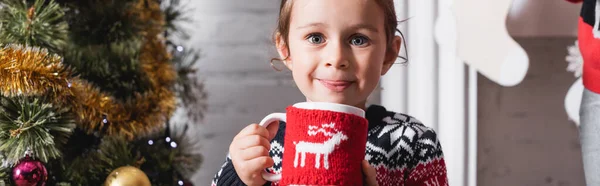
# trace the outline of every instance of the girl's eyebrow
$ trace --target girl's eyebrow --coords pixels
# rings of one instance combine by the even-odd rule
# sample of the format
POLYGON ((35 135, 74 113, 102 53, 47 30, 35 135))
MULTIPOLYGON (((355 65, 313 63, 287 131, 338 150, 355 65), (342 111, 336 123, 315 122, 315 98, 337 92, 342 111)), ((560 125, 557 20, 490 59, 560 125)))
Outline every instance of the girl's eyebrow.
MULTIPOLYGON (((365 29, 371 31, 375 33, 378 33, 379 31, 376 27, 371 24, 366 23, 362 23, 360 24, 353 25, 348 29, 350 30, 354 30, 365 29)), ((312 27, 327 27, 327 25, 323 23, 318 22, 316 23, 312 23, 305 25, 296 27, 296 29, 304 29, 312 27)))
POLYGON ((303 29, 313 27, 327 27, 327 25, 323 23, 318 22, 316 23, 311 23, 303 26, 299 26, 295 28, 297 29, 303 29))

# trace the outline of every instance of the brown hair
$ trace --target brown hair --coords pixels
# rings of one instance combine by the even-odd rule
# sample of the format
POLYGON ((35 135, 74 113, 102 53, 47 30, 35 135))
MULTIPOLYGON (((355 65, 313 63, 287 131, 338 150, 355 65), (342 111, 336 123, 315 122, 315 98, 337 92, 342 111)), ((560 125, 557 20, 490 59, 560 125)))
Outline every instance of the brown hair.
MULTIPOLYGON (((403 38, 403 34, 397 29, 398 22, 395 9, 393 0, 375 0, 376 3, 383 9, 384 13, 384 27, 386 36, 387 44, 388 49, 391 48, 392 39, 395 35, 395 32, 400 32, 403 38)), ((274 41, 278 35, 283 39, 287 49, 289 51, 288 43, 289 27, 293 0, 281 0, 279 16, 277 27, 274 34, 274 41)))

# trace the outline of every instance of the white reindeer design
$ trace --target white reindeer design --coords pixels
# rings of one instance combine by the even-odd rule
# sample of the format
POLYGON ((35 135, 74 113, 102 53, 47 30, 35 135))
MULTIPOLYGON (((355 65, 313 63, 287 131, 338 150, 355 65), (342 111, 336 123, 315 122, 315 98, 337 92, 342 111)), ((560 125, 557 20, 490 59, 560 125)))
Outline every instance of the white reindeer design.
POLYGON ((315 154, 315 168, 320 168, 320 158, 323 154, 323 166, 325 169, 329 169, 328 157, 333 151, 341 142, 346 140, 349 138, 340 131, 336 130, 334 127, 334 123, 329 124, 323 124, 321 128, 317 126, 308 126, 308 135, 313 136, 319 133, 322 133, 326 136, 330 136, 330 138, 322 143, 316 143, 300 141, 295 143, 294 141, 296 153, 295 151, 294 167, 296 168, 298 165, 298 157, 301 153, 301 159, 300 166, 303 167, 305 166, 306 153, 315 154), (329 128, 333 130, 333 132, 327 132, 325 128, 329 128), (319 130, 313 130, 317 128, 319 130))

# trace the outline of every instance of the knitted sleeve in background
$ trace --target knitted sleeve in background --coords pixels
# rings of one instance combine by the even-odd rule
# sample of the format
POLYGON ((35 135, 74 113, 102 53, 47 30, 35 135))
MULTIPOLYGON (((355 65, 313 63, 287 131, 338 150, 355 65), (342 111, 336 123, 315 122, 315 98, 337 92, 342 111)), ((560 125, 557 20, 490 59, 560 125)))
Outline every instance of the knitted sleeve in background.
POLYGON ((580 16, 578 24, 578 41, 580 50, 583 60, 583 83, 585 88, 600 95, 600 19, 600 0, 584 0, 582 4, 580 16))
POLYGON ((572 3, 579 3, 583 1, 584 0, 565 0, 572 3))

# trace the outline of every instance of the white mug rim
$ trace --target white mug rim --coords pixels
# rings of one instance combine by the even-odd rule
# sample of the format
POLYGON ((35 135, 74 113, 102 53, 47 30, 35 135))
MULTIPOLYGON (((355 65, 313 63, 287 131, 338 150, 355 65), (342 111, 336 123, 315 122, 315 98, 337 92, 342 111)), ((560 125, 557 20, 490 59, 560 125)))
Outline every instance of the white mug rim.
POLYGON ((294 103, 293 107, 297 108, 313 110, 326 110, 330 111, 346 113, 351 114, 365 118, 365 112, 364 110, 357 107, 352 106, 348 105, 335 103, 325 102, 300 102, 295 104, 294 103))

